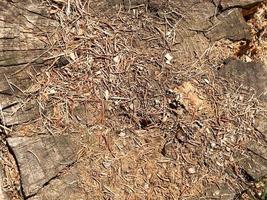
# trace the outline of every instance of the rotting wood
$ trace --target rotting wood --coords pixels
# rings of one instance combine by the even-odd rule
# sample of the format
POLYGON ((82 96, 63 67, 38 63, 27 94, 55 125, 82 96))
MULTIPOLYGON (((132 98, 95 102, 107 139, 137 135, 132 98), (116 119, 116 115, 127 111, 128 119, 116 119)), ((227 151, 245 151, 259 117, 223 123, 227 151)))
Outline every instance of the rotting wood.
POLYGON ((30 138, 26 137, 22 137, 8 138, 7 140, 8 144, 14 153, 18 164, 18 167, 20 171, 22 186, 25 196, 31 196, 35 194, 47 183, 52 179, 57 176, 59 172, 76 161, 76 153, 77 149, 74 144, 68 136, 59 136, 55 137, 51 136, 38 136, 30 138))
MULTIPOLYGON (((262 0, 213 0, 212 2, 219 7, 220 5, 222 8, 223 9, 227 9, 236 7, 243 8, 250 8, 264 1, 262 0)), ((133 7, 141 4, 144 4, 149 6, 153 4, 156 5, 161 5, 168 2, 176 3, 180 3, 182 1, 178 0, 174 0, 170 1, 164 0, 108 0, 106 1, 110 4, 109 5, 121 4, 123 5, 127 8, 133 7)), ((198 3, 201 1, 190 1, 194 3, 198 3)))
POLYGON ((28 122, 32 119, 37 119, 39 115, 38 105, 37 103, 33 101, 27 102, 21 102, 21 99, 18 100, 20 101, 17 101, 11 106, 8 107, 3 109, 1 115, 1 120, 3 125, 8 126, 17 125, 28 122))
MULTIPOLYGON (((2 67, 23 65, 33 61, 35 59, 46 50, 47 45, 44 41, 46 40, 46 34, 52 31, 56 24, 56 22, 39 13, 44 13, 44 9, 40 5, 41 1, 36 0, 32 1, 17 2, 1 0, 0 3, 0 25, 1 29, 0 36, 0 42, 1 52, 0 66, 2 67)), ((40 62, 41 59, 37 60, 40 62)))
MULTIPOLYGON (((267 116, 262 114, 260 115, 259 115, 255 118, 255 122, 254 125, 255 129, 261 133, 262 133, 262 134, 266 142, 267 140, 267 116)), ((267 109, 267 106, 265 106, 266 107, 267 109)))
MULTIPOLYGON (((219 70, 219 74, 229 80, 235 81, 242 85, 255 90, 256 94, 262 102, 266 102, 267 100, 266 94, 267 82, 267 73, 266 68, 263 63, 259 62, 244 62, 240 60, 230 58, 225 61, 225 65, 219 70)), ((243 169, 250 176, 255 180, 259 180, 267 174, 266 146, 262 144, 253 141, 248 144, 248 152, 246 152, 246 155, 237 155, 236 158, 238 161, 239 167, 243 169)), ((254 126, 255 128, 262 133, 266 141, 266 117, 260 115, 255 119, 254 126)))
POLYGON ((254 141, 252 141, 248 146, 248 150, 257 155, 261 157, 266 160, 267 160, 267 146, 254 141))

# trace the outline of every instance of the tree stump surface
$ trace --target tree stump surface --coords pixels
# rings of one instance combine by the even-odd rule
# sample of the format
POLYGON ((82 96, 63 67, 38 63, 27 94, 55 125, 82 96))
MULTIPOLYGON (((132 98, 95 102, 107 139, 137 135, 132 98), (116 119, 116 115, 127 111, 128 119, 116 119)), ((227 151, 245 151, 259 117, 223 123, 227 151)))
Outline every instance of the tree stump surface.
POLYGON ((53 199, 60 200, 85 200, 89 199, 89 198, 82 188, 80 188, 78 182, 79 178, 76 171, 72 169, 71 170, 71 171, 64 174, 59 177, 54 179, 47 185, 38 192, 38 194, 28 199, 29 200, 49 200, 53 199))
POLYGON ((226 78, 234 80, 250 88, 255 89, 256 93, 259 97, 262 100, 267 102, 267 68, 263 63, 257 62, 245 62, 237 59, 229 59, 225 61, 226 64, 219 71, 220 75, 226 78))
MULTIPOLYGON (((263 134, 265 140, 267 140, 267 116, 261 115, 259 115, 255 120, 255 128, 260 132, 263 134)), ((266 105, 265 107, 267 107, 266 105)))
MULTIPOLYGON (((47 12, 45 6, 41 5, 41 0, 28 1, 24 3, 7 1, 1 1, 0 14, 1 21, 0 24, 1 29, 0 36, 0 51, 1 55, 0 64, 0 107, 3 113, 1 119, 5 125, 10 126, 28 121, 37 118, 38 114, 38 107, 34 104, 24 106, 23 101, 24 91, 31 86, 31 80, 40 69, 45 60, 47 55, 46 51, 49 44, 45 42, 47 39, 47 34, 51 34, 55 29, 57 22, 51 18, 47 12), (29 64, 31 68, 27 67, 29 64)), ((160 16, 167 17, 177 31, 177 40, 174 46, 177 50, 175 56, 183 58, 179 64, 185 64, 194 62, 200 58, 210 46, 212 42, 225 38, 233 40, 239 40, 243 39, 248 40, 251 38, 248 27, 238 9, 231 10, 231 12, 226 11, 215 17, 216 6, 213 2, 203 1, 173 1, 170 3, 175 4, 176 11, 170 12, 172 14, 165 14, 169 12, 166 1, 151 0, 153 1, 140 0, 130 1, 108 0, 109 5, 113 5, 121 3, 126 7, 137 6, 141 4, 147 5, 151 12, 155 12, 160 16)), ((260 1, 221 1, 221 6, 240 7, 248 7, 260 1)))
POLYGON ((206 188, 206 197, 211 199, 215 199, 226 200, 235 199, 235 198, 237 191, 234 189, 225 184, 223 185, 217 185, 211 186, 206 188))
POLYGON ((120 3, 124 5, 126 9, 130 9, 142 4, 146 5, 151 12, 156 14, 163 18, 166 18, 173 26, 176 31, 176 41, 174 47, 177 51, 175 56, 184 58, 179 64, 186 64, 194 62, 199 59, 212 44, 214 42, 224 38, 235 41, 244 40, 249 40, 252 38, 250 30, 243 17, 238 7, 250 7, 255 1, 238 2, 234 1, 222 1, 220 5, 226 8, 233 7, 233 9, 229 10, 225 9, 220 13, 218 10, 218 5, 211 1, 197 1, 193 0, 189 1, 182 1, 178 0, 174 1, 170 1, 170 3, 176 10, 168 10, 167 1, 154 0, 150 1, 139 0, 131 1, 126 0, 122 2, 118 1, 110 0, 110 4, 116 4, 120 3))
POLYGON ((46 8, 41 5, 42 1, 36 0, 27 0, 22 2, 16 1, 11 1, 1 0, 0 3, 0 25, 1 29, 0 34, 0 57, 1 55, 0 63, 0 67, 11 67, 23 65, 32 62, 38 64, 42 64, 42 58, 38 59, 42 53, 46 51, 47 44, 42 40, 46 39, 46 34, 52 31, 56 23, 55 21, 50 18, 47 13, 45 13, 46 8))
POLYGON ((208 30, 206 35, 210 40, 214 42, 224 38, 234 41, 247 40, 251 40, 252 38, 249 27, 245 21, 239 9, 234 9, 225 15, 223 15, 218 17, 218 22, 213 26, 209 32, 208 30))
MULTIPOLYGON (((0 0, 0 122, 7 127, 21 124, 39 117, 37 102, 24 102, 27 95, 27 89, 31 86, 33 78, 41 69, 44 64, 49 58, 48 49, 51 44, 47 40, 47 35, 52 34, 58 25, 57 21, 51 18, 40 0, 14 1, 0 0)), ((167 0, 107 0, 109 5, 122 4, 125 8, 130 10, 144 4, 152 14, 167 20, 172 26, 177 35, 174 46, 176 50, 174 56, 181 59, 178 64, 196 63, 213 43, 221 39, 228 39, 233 41, 246 40, 251 40, 252 36, 250 30, 241 13, 240 8, 248 9, 263 1, 259 0, 238 0, 207 1, 193 0, 187 1, 181 0, 169 1, 175 5, 176 10, 168 10, 167 0)), ((77 149, 69 137, 65 136, 54 136, 23 137, 7 138, 8 144, 14 153, 20 173, 22 186, 25 196, 31 200, 56 199, 62 200, 69 199, 88 199, 77 183, 78 177, 74 169, 60 175, 65 169, 76 161, 76 156, 77 149)), ((228 60, 220 71, 220 75, 228 79, 235 79, 241 83, 253 88, 257 91, 257 95, 261 95, 261 100, 266 101, 267 75, 266 68, 263 64, 254 62, 248 63, 238 60, 228 60)), ((256 143, 248 145, 248 152, 246 156, 241 155, 237 156, 239 166, 244 169, 249 176, 256 180, 261 178, 267 174, 266 146, 256 143)), ((208 196, 224 199, 234 199, 237 192, 224 185, 220 187, 211 187, 207 195, 208 196)), ((267 136, 266 115, 256 120, 257 129, 267 136)), ((0 199, 7 199, 3 189, 0 185, 0 199)), ((0 165, 0 184, 3 178, 0 165)))
MULTIPOLYGON (((255 6, 255 5, 260 3, 264 1, 262 0, 221 0, 220 3, 223 9, 228 9, 234 7, 251 8, 249 7, 255 6)), ((216 0, 217 2, 219 1, 217 0, 216 0)))
POLYGON ((52 179, 57 176, 59 172, 76 161, 76 154, 77 150, 73 143, 68 136, 59 136, 55 137, 51 136, 37 136, 30 138, 25 137, 9 138, 7 140, 8 144, 14 153, 17 161, 20 172, 22 185, 23 190, 26 197, 31 196, 35 194, 47 183, 52 179))
MULTIPOLYGON (((246 86, 249 89, 253 89, 260 100, 265 106, 265 110, 267 107, 267 72, 267 68, 264 63, 258 62, 246 62, 236 59, 231 59, 231 58, 225 61, 225 65, 219 70, 219 74, 225 78, 230 81, 235 81, 242 85, 246 86)), ((236 155, 236 159, 239 165, 251 179, 257 181, 261 179, 267 175, 267 146, 260 143, 256 141, 251 141, 247 148, 247 152, 243 155, 236 155)), ((255 119, 254 126, 263 136, 266 142, 267 134, 267 120, 266 116, 258 115, 255 119)))
POLYGON ((0 118, 4 125, 9 126, 26 122, 32 119, 37 118, 36 105, 24 105, 24 96, 27 96, 24 92, 32 83, 33 78, 47 59, 48 54, 47 52, 49 44, 47 40, 47 36, 52 33, 57 25, 57 22, 50 17, 46 10, 45 6, 42 5, 42 1, 36 0, 29 0, 21 2, 17 1, 13 1, 1 0, 0 3, 0 108, 3 114, 0 118))

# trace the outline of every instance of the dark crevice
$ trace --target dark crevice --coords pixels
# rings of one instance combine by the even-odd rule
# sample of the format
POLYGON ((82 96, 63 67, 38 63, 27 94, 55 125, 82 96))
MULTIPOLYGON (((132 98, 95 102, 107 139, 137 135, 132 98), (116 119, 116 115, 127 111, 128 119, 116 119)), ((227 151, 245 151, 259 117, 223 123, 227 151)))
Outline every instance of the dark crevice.
POLYGON ((249 183, 255 182, 256 181, 245 169, 241 168, 240 170, 242 177, 242 179, 243 177, 245 181, 249 183))
POLYGON ((238 50, 235 54, 237 57, 242 57, 242 56, 247 54, 249 51, 252 57, 253 56, 257 54, 257 50, 255 49, 253 49, 252 42, 248 40, 247 41, 243 41, 245 42, 241 44, 238 50))
MULTIPOLYGON (((12 103, 0 109, 3 111, 10 108, 19 104, 19 102, 16 102, 12 103)), ((12 96, 11 94, 10 96, 12 96)))
MULTIPOLYGON (((12 68, 13 67, 25 65, 27 64, 27 62, 24 62, 20 63, 9 64, 1 65, 0 63, 0 68, 3 67, 11 67, 12 68)), ((0 60, 1 61, 7 61, 5 60, 0 60)), ((14 58, 13 57, 13 59, 14 59, 14 58)))

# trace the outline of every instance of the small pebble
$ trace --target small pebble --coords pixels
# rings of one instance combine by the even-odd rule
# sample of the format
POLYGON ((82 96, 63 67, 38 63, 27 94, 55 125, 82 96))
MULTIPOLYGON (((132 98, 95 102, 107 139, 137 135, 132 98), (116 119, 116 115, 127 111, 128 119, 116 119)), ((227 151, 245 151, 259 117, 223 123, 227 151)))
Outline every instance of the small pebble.
POLYGON ((115 63, 119 63, 120 59, 120 58, 121 57, 117 56, 113 58, 113 60, 115 63))
POLYGON ((172 54, 167 53, 165 56, 166 60, 166 63, 170 65, 173 58, 171 55, 172 54))
POLYGON ((49 92, 49 94, 56 94, 56 91, 53 89, 52 88, 49 92))
POLYGON ((111 163, 106 161, 105 161, 101 164, 107 169, 111 167, 111 163))
POLYGON ((160 100, 156 99, 155 100, 155 104, 158 105, 160 104, 160 100))
POLYGON ((208 84, 211 82, 207 79, 204 79, 205 83, 208 84))
POLYGON ((126 133, 122 131, 119 133, 119 137, 125 137, 126 135, 126 133))
POLYGON ((216 143, 215 142, 211 142, 211 147, 214 148, 216 147, 216 143))
POLYGON ((245 61, 248 62, 252 62, 252 59, 248 56, 246 54, 245 59, 245 61))
POLYGON ((226 147, 226 151, 230 152, 232 150, 228 147, 226 147))
POLYGON ((195 167, 192 167, 188 169, 188 173, 193 174, 197 173, 196 172, 196 171, 195 167))
POLYGON ((131 110, 134 110, 134 104, 132 102, 129 107, 131 110))
POLYGON ((149 184, 147 183, 144 184, 144 189, 149 189, 149 184))
POLYGON ((168 115, 165 115, 162 120, 163 123, 167 121, 168 119, 168 115))
POLYGON ((213 195, 214 196, 219 196, 220 195, 220 191, 218 190, 214 192, 213 195))

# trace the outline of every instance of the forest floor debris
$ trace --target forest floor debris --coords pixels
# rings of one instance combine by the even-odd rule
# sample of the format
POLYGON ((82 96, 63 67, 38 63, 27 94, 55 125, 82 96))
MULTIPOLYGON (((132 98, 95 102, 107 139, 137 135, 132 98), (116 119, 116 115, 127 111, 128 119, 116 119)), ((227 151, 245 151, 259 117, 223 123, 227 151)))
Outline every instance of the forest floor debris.
POLYGON ((183 65, 176 64, 183 62, 183 57, 175 57, 173 53, 174 49, 172 45, 175 40, 171 19, 165 19, 160 16, 149 13, 145 7, 140 7, 127 11, 121 9, 104 11, 78 1, 72 4, 53 3, 47 0, 50 11, 61 23, 50 43, 53 51, 49 52, 55 57, 54 62, 35 78, 34 83, 28 91, 29 98, 38 101, 41 118, 33 123, 11 129, 18 136, 30 136, 44 133, 48 133, 54 136, 68 134, 72 135, 81 148, 75 166, 78 170, 79 184, 92 199, 186 199, 192 197, 205 197, 205 189, 213 185, 226 185, 241 194, 249 183, 242 169, 238 167, 235 155, 244 153, 250 140, 262 142, 262 135, 254 128, 255 116, 266 115, 266 107, 257 99, 257 95, 244 86, 218 76, 217 72, 223 65, 225 58, 236 57, 246 61, 259 60, 266 61, 266 5, 259 6, 258 10, 247 22, 253 29, 254 37, 252 43, 234 42, 227 40, 218 41, 208 48, 203 55, 183 65))

